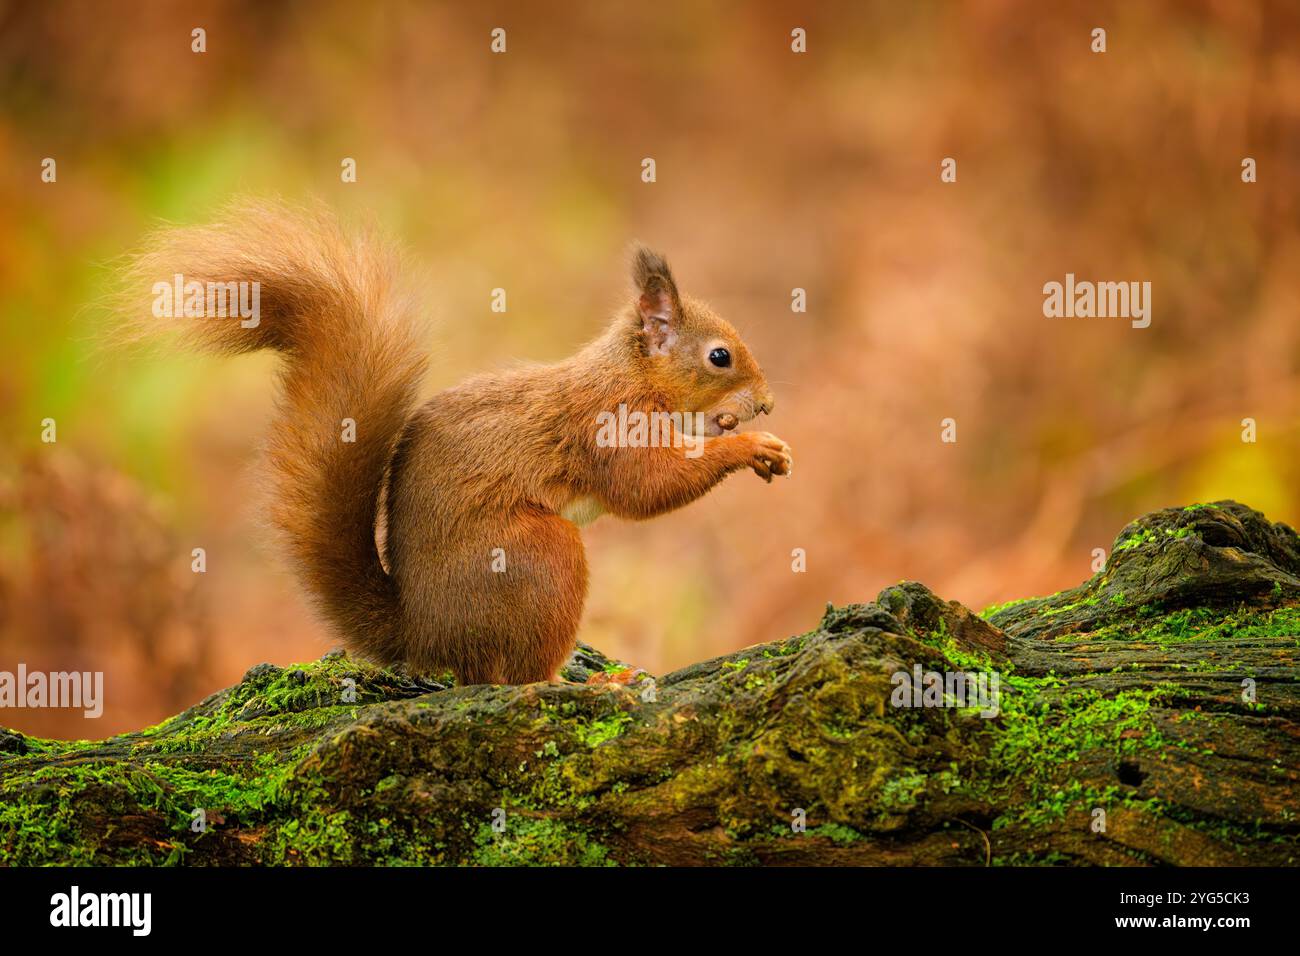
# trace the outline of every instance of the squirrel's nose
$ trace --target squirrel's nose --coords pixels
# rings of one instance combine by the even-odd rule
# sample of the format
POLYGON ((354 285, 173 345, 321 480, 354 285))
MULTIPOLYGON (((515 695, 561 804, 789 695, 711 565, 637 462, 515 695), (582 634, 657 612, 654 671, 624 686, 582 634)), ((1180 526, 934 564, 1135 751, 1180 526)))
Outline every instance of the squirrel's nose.
POLYGON ((774 397, 770 394, 757 406, 760 413, 767 414, 771 413, 774 408, 774 397))

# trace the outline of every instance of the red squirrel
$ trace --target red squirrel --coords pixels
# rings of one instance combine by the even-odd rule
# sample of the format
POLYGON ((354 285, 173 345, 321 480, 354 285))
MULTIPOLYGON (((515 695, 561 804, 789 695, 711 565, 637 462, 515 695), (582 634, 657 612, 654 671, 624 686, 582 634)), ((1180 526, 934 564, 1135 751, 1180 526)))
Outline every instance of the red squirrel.
POLYGON ((131 270, 135 290, 169 283, 248 284, 257 291, 259 315, 252 321, 214 316, 167 319, 194 348, 230 354, 273 348, 285 357, 266 452, 269 515, 287 556, 321 612, 349 649, 378 663, 420 673, 453 672, 461 684, 552 681, 574 648, 589 578, 579 526, 605 513, 627 519, 649 519, 697 500, 731 472, 748 468, 766 480, 791 473, 791 449, 772 433, 730 430, 773 407, 774 398, 759 366, 734 328, 702 303, 681 295, 664 257, 638 245, 632 255, 633 295, 600 336, 563 361, 477 375, 418 404, 418 391, 428 360, 412 298, 402 291, 397 256, 371 231, 347 231, 324 210, 294 210, 276 203, 243 202, 211 225, 160 230, 131 270), (600 425, 622 415, 676 413, 658 444, 597 441, 600 425))

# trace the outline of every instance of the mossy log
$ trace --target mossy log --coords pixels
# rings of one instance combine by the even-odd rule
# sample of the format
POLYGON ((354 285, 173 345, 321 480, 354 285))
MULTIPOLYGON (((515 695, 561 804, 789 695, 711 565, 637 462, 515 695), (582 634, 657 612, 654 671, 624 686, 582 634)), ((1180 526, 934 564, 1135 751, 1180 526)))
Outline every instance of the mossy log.
POLYGON ((566 668, 566 684, 469 686, 405 677, 335 653, 299 667, 254 666, 240 683, 155 727, 97 742, 56 742, 0 731, 0 861, 11 864, 943 864, 1293 864, 1300 860, 1300 541, 1294 531, 1232 501, 1149 514, 1121 531, 1104 570, 1076 589, 975 614, 913 582, 888 588, 871 603, 829 609, 814 630, 626 686, 585 681, 620 666, 584 645, 566 668), (987 718, 966 707, 896 707, 898 679, 919 664, 923 672, 996 674, 1001 681, 998 714, 987 718))

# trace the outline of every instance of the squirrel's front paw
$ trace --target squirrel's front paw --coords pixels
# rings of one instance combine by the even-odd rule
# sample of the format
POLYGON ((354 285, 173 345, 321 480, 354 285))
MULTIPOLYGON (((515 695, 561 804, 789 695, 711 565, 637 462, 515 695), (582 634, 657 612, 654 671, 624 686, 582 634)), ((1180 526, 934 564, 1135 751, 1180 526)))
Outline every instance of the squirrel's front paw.
POLYGON ((749 465, 754 472, 770 484, 773 475, 790 475, 792 468, 792 454, 788 445, 778 437, 768 432, 752 433, 754 448, 749 465))

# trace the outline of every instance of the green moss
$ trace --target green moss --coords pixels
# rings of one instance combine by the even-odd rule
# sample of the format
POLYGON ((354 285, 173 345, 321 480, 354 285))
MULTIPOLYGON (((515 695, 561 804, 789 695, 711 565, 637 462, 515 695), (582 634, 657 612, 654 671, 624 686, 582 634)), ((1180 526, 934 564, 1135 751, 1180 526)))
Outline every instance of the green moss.
POLYGON ((1035 599, 1033 598, 1020 598, 997 604, 993 604, 986 607, 980 612, 979 616, 986 620, 999 613, 1013 607, 1021 605, 1035 599))
POLYGON ((254 669, 241 684, 151 728, 104 742, 26 740, 27 754, 0 756, 4 772, 0 787, 0 843, 0 863, 103 863, 103 849, 122 826, 141 828, 148 833, 134 842, 128 859, 122 859, 120 845, 115 845, 111 862, 156 865, 181 862, 194 844, 225 827, 256 831, 274 820, 265 838, 247 842, 247 853, 266 862, 348 862, 354 850, 343 836, 350 820, 321 808, 329 802, 320 794, 320 807, 301 786, 294 795, 285 795, 284 786, 325 729, 354 719, 362 702, 418 693, 424 688, 376 667, 339 657, 329 658, 284 670, 267 665, 254 669), (196 833, 190 826, 198 809, 208 817, 207 828, 196 833), (223 759, 217 767, 204 757, 221 740, 223 759))
POLYGON ((1196 641, 1214 641, 1228 638, 1239 639, 1290 637, 1300 636, 1300 606, 1268 609, 1240 606, 1232 610, 1209 608, 1186 608, 1165 613, 1152 608, 1143 608, 1133 619, 1109 624, 1092 631, 1062 635, 1061 640, 1096 642, 1113 640, 1146 642, 1163 646, 1196 641))
POLYGON ((1076 610, 1083 607, 1089 607, 1096 606, 1099 602, 1099 598, 1095 593, 1086 598, 1056 608, 1046 607, 1040 609, 1039 613, 1044 616, 1052 616, 1076 610))
POLYGON ((628 713, 619 711, 609 716, 579 723, 574 730, 579 741, 589 747, 594 748, 620 735, 632 719, 628 713))
POLYGON ((64 799, 57 789, 51 788, 47 793, 19 797, 8 791, 0 805, 0 856, 0 864, 43 865, 92 865, 96 863, 96 846, 83 839, 82 821, 72 803, 64 799))
POLYGON ((806 638, 802 636, 770 645, 764 648, 761 656, 766 659, 773 659, 797 654, 805 645, 806 638))
POLYGON ((807 835, 817 837, 823 837, 832 840, 836 845, 845 846, 867 839, 862 833, 852 827, 835 823, 830 823, 814 827, 806 831, 807 835))
POLYGON ((916 805, 918 797, 925 792, 927 775, 909 770, 889 778, 881 789, 878 802, 882 812, 886 814, 904 813, 916 805))
POLYGON ((1047 693, 1050 685, 1031 679, 1009 677, 1006 681, 1013 689, 1003 697, 1004 726, 992 750, 993 763, 1023 781, 1055 779, 1059 765, 1078 760, 1085 751, 1102 748, 1115 755, 1130 754, 1142 749, 1158 749, 1164 742, 1150 718, 1151 702, 1168 694, 1164 689, 1125 690, 1108 697, 1087 687, 1054 694, 1047 693))
POLYGON ((531 818, 515 814, 507 817, 504 831, 498 834, 488 822, 480 826, 474 838, 475 850, 471 862, 481 866, 568 866, 601 867, 617 865, 605 847, 574 826, 545 817, 531 818))
POLYGON ((1117 553, 1137 548, 1145 544, 1153 543, 1157 538, 1155 531, 1149 528, 1146 528, 1141 531, 1124 539, 1115 545, 1113 551, 1117 553))
POLYGON ((101 844, 117 823, 113 816, 147 813, 153 821, 152 828, 162 839, 140 842, 134 862, 156 865, 179 861, 186 841, 203 837, 190 829, 195 810, 217 814, 232 822, 256 821, 276 800, 288 766, 282 754, 266 754, 249 762, 245 773, 232 773, 218 768, 196 769, 150 759, 137 766, 111 761, 94 760, 43 766, 6 774, 0 805, 0 829, 10 828, 10 839, 0 842, 0 861, 32 863, 97 863, 101 844))
POLYGON ((1010 665, 995 666, 986 655, 962 650, 950 641, 944 651, 957 666, 968 671, 999 671, 1001 679, 1001 711, 997 719, 988 721, 990 774, 979 777, 972 790, 999 806, 1013 807, 995 821, 999 827, 1015 822, 1041 825, 1070 813, 1115 804, 1153 808, 1114 788, 1100 793, 1076 782, 1061 786, 1061 769, 1099 752, 1114 760, 1144 752, 1157 755, 1169 745, 1156 726, 1152 713, 1154 703, 1166 704, 1176 699, 1179 692, 1167 687, 1124 690, 1108 695, 1087 687, 1073 687, 1052 673, 1042 677, 1019 676, 1010 665))
POLYGON ((1145 528, 1135 534, 1131 535, 1114 546, 1114 553, 1135 549, 1149 544, 1153 544, 1163 539, 1168 540, 1177 540, 1187 537, 1196 533, 1195 529, 1187 526, 1176 528, 1164 528, 1159 534, 1155 529, 1145 528))
POLYGON ((292 817, 279 823, 268 841, 270 860, 277 863, 317 865, 340 865, 354 862, 355 838, 350 825, 352 815, 345 811, 307 813, 300 817, 292 817))

